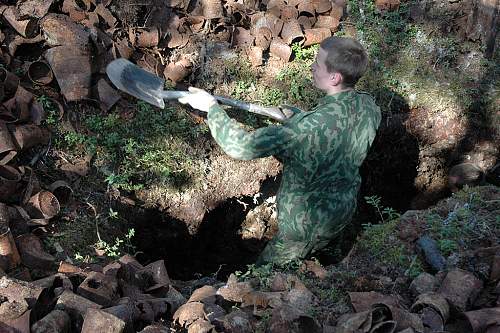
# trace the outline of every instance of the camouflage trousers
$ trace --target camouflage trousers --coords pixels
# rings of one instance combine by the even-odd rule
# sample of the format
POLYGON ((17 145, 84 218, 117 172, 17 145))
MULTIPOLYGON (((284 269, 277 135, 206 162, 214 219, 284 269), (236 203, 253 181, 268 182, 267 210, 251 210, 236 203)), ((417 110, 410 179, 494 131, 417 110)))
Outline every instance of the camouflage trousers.
POLYGON ((257 260, 257 264, 273 263, 282 264, 295 259, 301 259, 326 247, 330 241, 341 236, 345 227, 349 224, 356 209, 356 193, 351 193, 334 197, 330 196, 321 198, 298 196, 285 197, 278 204, 278 223, 279 231, 267 245, 257 260))

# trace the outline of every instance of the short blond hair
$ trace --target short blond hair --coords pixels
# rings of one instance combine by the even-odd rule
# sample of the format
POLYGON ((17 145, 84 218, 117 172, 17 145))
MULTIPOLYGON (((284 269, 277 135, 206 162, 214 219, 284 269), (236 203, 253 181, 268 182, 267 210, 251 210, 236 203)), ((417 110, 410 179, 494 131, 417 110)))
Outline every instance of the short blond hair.
POLYGON ((345 87, 354 87, 357 82, 365 74, 368 64, 368 56, 363 46, 356 40, 351 38, 333 36, 323 40, 320 44, 320 47, 328 53, 325 62, 328 72, 332 73, 337 72, 341 74, 343 78, 342 85, 345 87))

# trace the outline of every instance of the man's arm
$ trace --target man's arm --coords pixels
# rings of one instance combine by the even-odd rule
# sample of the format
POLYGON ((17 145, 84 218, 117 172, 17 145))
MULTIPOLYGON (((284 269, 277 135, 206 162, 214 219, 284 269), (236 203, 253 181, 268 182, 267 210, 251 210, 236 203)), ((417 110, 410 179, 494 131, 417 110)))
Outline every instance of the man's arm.
POLYGON ((197 109, 208 113, 208 124, 212 135, 225 152, 232 157, 238 159, 246 160, 273 155, 278 155, 283 156, 288 149, 296 142, 296 134, 287 126, 270 126, 262 128, 252 132, 244 130, 239 123, 231 119, 223 109, 218 104, 214 97, 205 91, 194 87, 189 87, 190 94, 178 99, 182 104, 188 104, 197 109))
POLYGON ((294 140, 295 134, 292 130, 285 126, 276 125, 264 127, 251 132, 244 130, 239 123, 229 117, 225 111, 217 103, 210 107, 208 114, 208 124, 212 135, 216 141, 228 155, 236 159, 247 160, 274 155, 282 155, 284 151, 290 148, 294 140))

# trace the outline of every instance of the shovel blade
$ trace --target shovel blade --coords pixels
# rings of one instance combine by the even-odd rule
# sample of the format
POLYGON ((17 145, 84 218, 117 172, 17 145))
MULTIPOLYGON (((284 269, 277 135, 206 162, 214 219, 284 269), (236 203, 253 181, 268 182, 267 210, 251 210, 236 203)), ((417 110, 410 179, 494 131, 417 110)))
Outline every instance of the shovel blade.
POLYGON ((118 89, 127 93, 137 98, 160 108, 164 108, 165 105, 162 97, 162 93, 164 85, 164 80, 134 64, 126 59, 122 58, 119 58, 114 60, 107 65, 106 72, 110 80, 118 89))

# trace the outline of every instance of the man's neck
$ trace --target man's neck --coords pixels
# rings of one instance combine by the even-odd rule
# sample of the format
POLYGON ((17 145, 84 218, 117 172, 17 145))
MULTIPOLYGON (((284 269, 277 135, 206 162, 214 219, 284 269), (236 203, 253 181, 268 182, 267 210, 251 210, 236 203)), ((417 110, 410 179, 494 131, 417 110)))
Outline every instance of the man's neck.
POLYGON ((342 92, 353 90, 353 88, 349 87, 345 88, 340 86, 332 86, 331 88, 326 91, 327 95, 331 96, 342 92))

